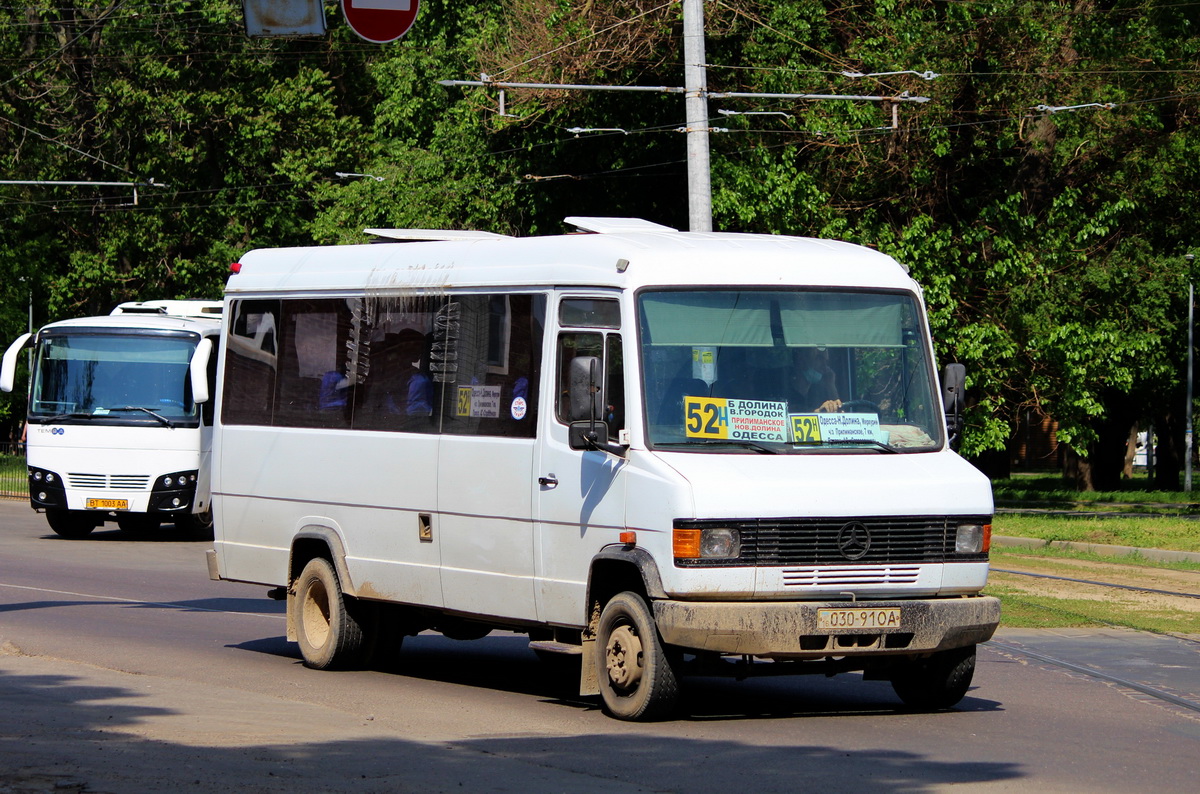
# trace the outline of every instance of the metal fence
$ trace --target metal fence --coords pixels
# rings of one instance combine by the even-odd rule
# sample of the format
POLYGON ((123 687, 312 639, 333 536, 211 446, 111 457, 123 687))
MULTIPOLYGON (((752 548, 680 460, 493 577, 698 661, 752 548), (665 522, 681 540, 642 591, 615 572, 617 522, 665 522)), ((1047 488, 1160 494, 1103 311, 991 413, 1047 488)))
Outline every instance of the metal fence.
POLYGON ((28 479, 25 456, 24 445, 12 442, 0 442, 0 499, 29 499, 28 479))

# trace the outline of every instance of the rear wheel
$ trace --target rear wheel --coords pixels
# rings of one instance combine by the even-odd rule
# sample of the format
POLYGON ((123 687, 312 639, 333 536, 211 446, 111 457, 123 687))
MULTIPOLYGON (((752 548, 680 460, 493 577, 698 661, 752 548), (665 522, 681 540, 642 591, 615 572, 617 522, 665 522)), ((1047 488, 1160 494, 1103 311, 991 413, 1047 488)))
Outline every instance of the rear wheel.
POLYGON ((346 596, 342 593, 337 575, 331 563, 326 558, 314 558, 304 568, 295 583, 295 623, 298 642, 306 666, 316 669, 342 669, 361 666, 364 650, 364 632, 346 596))
POLYGON ((69 510, 47 510, 46 516, 51 529, 59 536, 69 539, 79 539, 89 536, 97 524, 95 516, 85 511, 69 510))
POLYGON ((960 702, 970 687, 976 662, 976 645, 938 652, 925 659, 919 659, 906 664, 892 676, 893 689, 905 704, 911 708, 921 710, 933 710, 949 708, 960 702))
POLYGON ((614 596, 603 609, 598 626, 595 662, 604 706, 611 715, 619 719, 648 721, 668 717, 679 700, 679 687, 669 650, 661 641, 646 601, 638 594, 627 591, 614 596))
POLYGON ((393 671, 398 669, 404 638, 410 632, 404 606, 392 604, 356 602, 358 621, 364 633, 362 663, 371 669, 382 671, 393 671))

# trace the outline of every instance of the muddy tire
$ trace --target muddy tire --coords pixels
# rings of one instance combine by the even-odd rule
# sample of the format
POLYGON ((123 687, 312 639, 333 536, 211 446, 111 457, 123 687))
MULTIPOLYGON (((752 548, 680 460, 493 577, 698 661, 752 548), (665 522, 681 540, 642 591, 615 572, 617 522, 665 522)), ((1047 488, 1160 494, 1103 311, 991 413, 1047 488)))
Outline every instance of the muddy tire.
POLYGON ((294 616, 298 643, 306 666, 315 669, 350 669, 362 666, 364 651, 364 632, 348 599, 342 592, 336 572, 330 562, 323 558, 315 558, 306 565, 295 583, 294 616))
POLYGON ((97 525, 95 517, 85 511, 67 510, 47 510, 46 517, 50 527, 58 536, 68 539, 80 539, 89 536, 97 525))
POLYGON ((679 687, 670 652, 659 636, 646 601, 635 592, 622 592, 611 599, 601 612, 595 645, 595 662, 604 707, 611 716, 624 720, 648 721, 666 718, 674 711, 679 699, 679 687))
POLYGON ((939 652, 926 659, 921 659, 908 663, 892 675, 893 689, 907 707, 917 710, 935 710, 949 708, 961 701, 970 687, 976 662, 976 645, 939 652))

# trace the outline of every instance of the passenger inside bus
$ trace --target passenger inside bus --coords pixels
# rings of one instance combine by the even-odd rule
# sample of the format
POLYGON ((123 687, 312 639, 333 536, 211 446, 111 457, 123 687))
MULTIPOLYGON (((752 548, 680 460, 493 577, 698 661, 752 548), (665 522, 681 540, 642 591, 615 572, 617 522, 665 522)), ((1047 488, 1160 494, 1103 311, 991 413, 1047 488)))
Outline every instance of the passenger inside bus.
POLYGON ((424 423, 421 418, 432 416, 433 398, 432 382, 422 367, 426 350, 426 337, 415 329, 409 328, 396 333, 385 335, 373 369, 370 384, 370 394, 365 407, 369 414, 368 422, 356 421, 356 425, 393 429, 414 430, 424 423))

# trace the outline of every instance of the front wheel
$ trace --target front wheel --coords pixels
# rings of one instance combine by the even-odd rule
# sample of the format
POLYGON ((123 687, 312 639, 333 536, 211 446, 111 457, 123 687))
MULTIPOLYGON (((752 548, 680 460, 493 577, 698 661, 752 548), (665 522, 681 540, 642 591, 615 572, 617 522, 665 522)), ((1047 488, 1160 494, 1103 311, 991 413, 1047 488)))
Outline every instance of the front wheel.
POLYGON ((303 569, 295 584, 294 614, 298 643, 306 666, 316 670, 360 667, 364 650, 364 632, 342 593, 337 575, 331 563, 326 558, 313 558, 303 569))
POLYGON ((59 536, 68 539, 79 539, 89 536, 97 524, 95 516, 87 511, 69 510, 47 510, 46 517, 51 529, 59 536))
POLYGON ((911 708, 921 710, 935 710, 949 708, 960 702, 970 687, 976 662, 976 645, 938 652, 925 659, 920 659, 907 663, 892 676, 893 689, 905 704, 911 708))
POLYGON ((619 719, 647 721, 666 717, 674 710, 679 698, 679 687, 669 650, 659 636, 647 603, 639 594, 627 591, 616 595, 606 604, 600 616, 595 646, 597 650, 595 661, 604 706, 610 715, 619 719))

